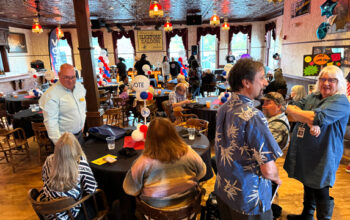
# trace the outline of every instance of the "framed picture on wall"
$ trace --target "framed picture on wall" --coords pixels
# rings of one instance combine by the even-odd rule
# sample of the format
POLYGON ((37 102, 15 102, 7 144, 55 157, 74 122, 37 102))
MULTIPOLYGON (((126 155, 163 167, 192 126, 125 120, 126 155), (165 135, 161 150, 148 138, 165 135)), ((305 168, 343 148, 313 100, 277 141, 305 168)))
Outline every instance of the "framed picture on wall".
POLYGON ((311 0, 296 0, 291 3, 291 17, 294 18, 305 14, 310 13, 310 4, 311 0))
POLYGON ((9 33, 8 37, 9 49, 9 53, 27 53, 27 47, 26 43, 25 34, 21 33, 9 33))
POLYGON ((341 55, 342 60, 341 62, 341 66, 348 67, 350 67, 350 46, 346 45, 348 46, 343 45, 345 46, 321 46, 313 47, 312 52, 313 55, 322 54, 340 53, 341 55))

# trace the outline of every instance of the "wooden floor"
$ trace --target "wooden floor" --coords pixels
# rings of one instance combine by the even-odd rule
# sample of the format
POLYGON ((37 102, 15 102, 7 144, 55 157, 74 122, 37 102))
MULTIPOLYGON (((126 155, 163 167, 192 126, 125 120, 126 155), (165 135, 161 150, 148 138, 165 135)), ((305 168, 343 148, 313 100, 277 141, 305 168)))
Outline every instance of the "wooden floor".
MULTIPOLYGON (((42 188, 41 173, 41 168, 42 164, 38 164, 37 147, 35 143, 31 142, 30 146, 31 160, 25 159, 21 160, 20 166, 14 175, 10 166, 6 164, 0 164, 0 219, 9 220, 24 220, 37 219, 35 214, 27 199, 27 193, 30 188, 42 188)), ((283 209, 283 214, 281 219, 286 219, 286 215, 290 213, 299 213, 302 209, 302 204, 303 188, 301 183, 293 179, 289 179, 286 173, 282 168, 284 162, 283 158, 277 160, 277 162, 283 183, 279 190, 279 204, 283 209)), ((330 190, 331 194, 335 199, 335 205, 333 217, 332 219, 341 220, 350 220, 350 173, 345 173, 345 164, 341 164, 338 170, 334 188, 330 190)), ((215 176, 204 185, 207 191, 206 199, 208 194, 213 190, 215 180, 215 176)))

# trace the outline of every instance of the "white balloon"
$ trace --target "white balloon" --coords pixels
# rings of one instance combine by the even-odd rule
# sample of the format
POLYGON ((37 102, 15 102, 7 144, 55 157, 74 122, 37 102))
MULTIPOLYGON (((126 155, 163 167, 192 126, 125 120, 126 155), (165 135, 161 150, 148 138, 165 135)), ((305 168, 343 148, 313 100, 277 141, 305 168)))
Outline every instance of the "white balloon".
POLYGON ((233 66, 232 64, 227 64, 224 66, 224 70, 226 73, 226 77, 233 66))
POLYGON ((135 130, 133 131, 131 136, 133 140, 137 142, 138 141, 142 141, 144 139, 144 135, 141 131, 137 130, 135 130))
POLYGON ((219 96, 224 96, 225 94, 225 92, 221 92, 219 96))
POLYGON ((138 124, 137 125, 137 130, 141 131, 140 130, 140 126, 144 125, 140 123, 138 124))
POLYGON ((147 64, 146 64, 142 66, 142 70, 145 72, 148 72, 150 70, 150 66, 147 64))
POLYGON ((103 68, 104 64, 102 62, 98 62, 98 66, 99 68, 103 68))
POLYGON ((108 66, 109 62, 109 59, 110 58, 106 57, 105 56, 104 61, 108 66))
POLYGON ((36 69, 32 68, 30 68, 28 72, 29 74, 33 75, 33 74, 37 73, 36 69))
POLYGON ((148 89, 150 85, 150 81, 146 76, 142 75, 139 75, 134 78, 134 79, 131 83, 131 85, 132 89, 139 93, 143 91, 147 91, 147 89, 148 89))
POLYGON ((54 72, 51 70, 49 70, 45 72, 45 79, 49 81, 52 81, 50 80, 55 79, 55 75, 56 76, 54 72))

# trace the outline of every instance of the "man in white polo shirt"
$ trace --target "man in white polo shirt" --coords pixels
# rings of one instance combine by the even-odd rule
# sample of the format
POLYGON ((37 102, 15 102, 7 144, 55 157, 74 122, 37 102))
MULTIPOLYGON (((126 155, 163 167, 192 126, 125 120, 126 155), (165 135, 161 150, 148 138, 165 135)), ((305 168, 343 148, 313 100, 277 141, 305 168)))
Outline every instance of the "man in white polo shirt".
POLYGON ((47 90, 42 96, 39 101, 40 108, 43 109, 44 121, 49 137, 55 145, 60 136, 65 132, 70 132, 75 135, 81 144, 83 143, 83 139, 82 130, 83 130, 86 117, 86 103, 85 99, 86 91, 84 87, 78 82, 76 82, 76 77, 74 67, 69 64, 62 64, 58 75, 60 80, 47 90))

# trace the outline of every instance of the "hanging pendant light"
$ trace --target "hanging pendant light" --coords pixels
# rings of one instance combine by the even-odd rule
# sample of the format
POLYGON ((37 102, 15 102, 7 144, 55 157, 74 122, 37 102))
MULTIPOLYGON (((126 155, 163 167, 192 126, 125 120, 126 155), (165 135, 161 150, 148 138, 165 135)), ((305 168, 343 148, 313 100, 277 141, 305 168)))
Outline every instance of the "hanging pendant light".
POLYGON ((164 25, 164 31, 169 32, 173 30, 172 23, 171 24, 170 19, 168 16, 166 22, 164 25))
POLYGON ((222 25, 222 30, 229 30, 230 28, 230 26, 227 21, 227 17, 226 19, 225 17, 224 22, 222 25))
POLYGON ((151 0, 151 2, 149 10, 149 15, 151 18, 156 17, 163 17, 164 15, 164 13, 161 6, 158 2, 157 0, 151 0))
POLYGON ((210 19, 210 25, 211 25, 215 26, 220 24, 220 20, 219 16, 216 15, 216 11, 214 11, 214 13, 212 17, 210 19))
POLYGON ((35 18, 33 19, 32 32, 35 33, 39 34, 43 32, 42 26, 40 25, 39 20, 38 18, 35 18))
POLYGON ((60 39, 64 37, 64 34, 60 26, 60 24, 56 29, 56 33, 57 39, 60 39))

